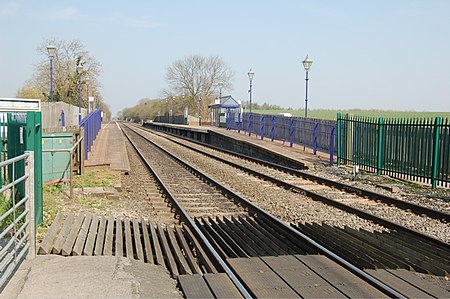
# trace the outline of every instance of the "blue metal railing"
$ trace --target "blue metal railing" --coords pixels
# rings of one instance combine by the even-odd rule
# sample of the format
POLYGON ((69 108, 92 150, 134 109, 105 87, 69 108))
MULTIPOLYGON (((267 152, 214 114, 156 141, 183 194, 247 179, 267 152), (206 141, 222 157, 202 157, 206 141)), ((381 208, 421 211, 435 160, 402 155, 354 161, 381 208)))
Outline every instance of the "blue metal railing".
POLYGON ((88 152, 90 151, 94 141, 98 133, 101 128, 101 110, 97 109, 96 109, 81 120, 80 124, 80 128, 83 127, 84 129, 84 159, 87 160, 88 158, 88 152))
POLYGON ((330 153, 330 165, 333 165, 333 161, 336 147, 336 135, 335 133, 336 121, 301 117, 287 117, 279 115, 268 115, 252 113, 234 114, 236 113, 227 113, 227 130, 244 130, 250 137, 252 133, 263 139, 266 137, 271 139, 271 141, 278 140, 283 141, 283 143, 288 142, 291 147, 296 144, 312 148, 315 155, 317 150, 330 153))

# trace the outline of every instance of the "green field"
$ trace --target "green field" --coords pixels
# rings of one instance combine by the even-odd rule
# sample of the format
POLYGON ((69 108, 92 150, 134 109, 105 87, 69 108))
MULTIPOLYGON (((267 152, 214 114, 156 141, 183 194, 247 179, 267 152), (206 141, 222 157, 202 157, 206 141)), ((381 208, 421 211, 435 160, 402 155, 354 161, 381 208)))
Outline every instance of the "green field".
MULTIPOLYGON (((427 112, 405 111, 376 110, 361 110, 357 109, 351 110, 337 110, 319 109, 314 110, 308 110, 308 117, 322 119, 326 119, 335 120, 339 111, 343 115, 348 113, 357 116, 379 117, 388 118, 428 118, 440 116, 445 119, 446 118, 450 119, 450 112, 427 112)), ((263 114, 277 115, 280 113, 290 113, 294 116, 304 116, 304 110, 294 110, 286 109, 284 110, 253 110, 254 113, 263 114)))

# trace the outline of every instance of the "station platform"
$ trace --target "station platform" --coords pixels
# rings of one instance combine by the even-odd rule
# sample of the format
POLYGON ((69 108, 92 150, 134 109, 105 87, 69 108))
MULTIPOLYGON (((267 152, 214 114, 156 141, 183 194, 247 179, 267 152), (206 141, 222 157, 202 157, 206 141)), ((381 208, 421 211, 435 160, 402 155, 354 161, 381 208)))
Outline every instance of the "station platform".
POLYGON ((117 123, 113 122, 110 122, 106 124, 102 124, 102 127, 88 155, 88 158, 85 162, 85 167, 108 166, 113 170, 124 171, 131 171, 125 144, 124 136, 117 123))
POLYGON ((296 144, 294 144, 291 148, 288 140, 284 141, 276 140, 272 142, 270 138, 264 137, 262 140, 260 136, 253 134, 249 137, 248 132, 242 131, 239 133, 233 130, 226 130, 225 128, 211 127, 205 126, 204 128, 222 135, 224 135, 237 140, 252 144, 254 146, 263 148, 268 151, 276 153, 301 163, 310 168, 317 163, 329 165, 330 161, 330 154, 318 151, 317 150, 314 156, 313 149, 296 144))
MULTIPOLYGON (((252 147, 261 148, 266 151, 282 156, 286 157, 302 164, 307 168, 312 168, 315 164, 330 165, 330 154, 325 152, 317 151, 315 155, 312 148, 306 147, 295 143, 291 148, 289 140, 274 140, 272 143, 271 138, 265 137, 261 140, 261 136, 254 134, 248 135, 248 133, 241 129, 240 133, 234 130, 227 130, 226 128, 222 128, 206 125, 201 126, 195 125, 182 125, 159 123, 153 123, 151 125, 174 128, 178 128, 195 132, 200 132, 206 134, 209 132, 213 132, 244 143, 250 144, 252 147)), ((336 158, 334 155, 333 159, 333 163, 336 163, 336 158)))

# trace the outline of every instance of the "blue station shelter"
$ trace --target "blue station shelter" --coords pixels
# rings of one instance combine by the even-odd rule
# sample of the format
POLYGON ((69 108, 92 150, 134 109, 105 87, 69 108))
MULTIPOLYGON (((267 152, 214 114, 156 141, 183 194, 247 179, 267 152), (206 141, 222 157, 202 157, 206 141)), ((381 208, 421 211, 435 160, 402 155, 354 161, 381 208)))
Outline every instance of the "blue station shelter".
POLYGON ((241 105, 240 101, 237 101, 230 95, 226 96, 223 96, 219 98, 215 99, 214 103, 207 106, 211 109, 211 126, 226 127, 226 116, 229 111, 232 115, 232 117, 238 118, 239 114, 241 111, 241 105))

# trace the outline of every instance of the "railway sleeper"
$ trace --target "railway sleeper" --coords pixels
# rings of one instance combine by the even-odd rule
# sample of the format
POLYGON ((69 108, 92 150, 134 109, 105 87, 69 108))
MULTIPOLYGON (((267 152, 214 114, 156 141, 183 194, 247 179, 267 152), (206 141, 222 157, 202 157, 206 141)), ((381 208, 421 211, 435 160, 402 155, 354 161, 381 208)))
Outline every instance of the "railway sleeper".
POLYGON ((432 259, 432 255, 428 255, 420 252, 419 250, 415 250, 405 246, 402 243, 396 236, 397 232, 384 233, 374 232, 374 233, 363 230, 364 229, 356 230, 351 228, 345 227, 345 231, 369 244, 377 249, 385 252, 411 266, 416 271, 425 273, 427 272, 435 275, 444 276, 446 275, 446 270, 442 268, 442 262, 437 259, 432 259))
POLYGON ((44 238, 42 245, 38 247, 38 254, 42 255, 49 254, 58 254, 66 256, 95 255, 121 256, 143 261, 144 263, 158 264, 166 267, 174 278, 181 274, 193 274, 218 273, 217 267, 213 264, 195 237, 186 226, 175 225, 171 226, 153 222, 145 219, 116 219, 112 217, 107 218, 88 214, 80 214, 75 218, 73 213, 57 217, 55 225, 44 238))
POLYGON ((411 269, 411 267, 402 261, 389 255, 365 242, 335 227, 332 227, 325 224, 320 225, 316 223, 311 224, 305 223, 307 224, 291 225, 296 229, 301 231, 313 238, 318 238, 321 244, 333 251, 337 248, 346 248, 345 250, 341 250, 341 256, 353 261, 358 267, 363 268, 377 269, 378 268, 386 268, 399 269, 397 268, 411 269), (329 237, 335 241, 333 245, 327 242, 329 237), (360 260, 360 256, 366 257, 366 259, 360 260), (351 254, 354 257, 350 257, 351 254))

